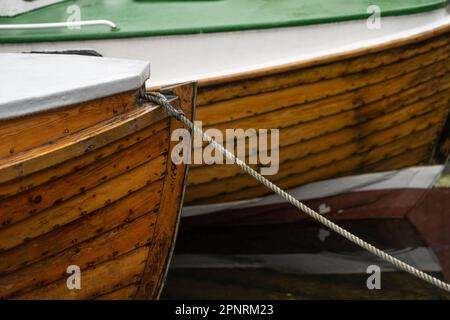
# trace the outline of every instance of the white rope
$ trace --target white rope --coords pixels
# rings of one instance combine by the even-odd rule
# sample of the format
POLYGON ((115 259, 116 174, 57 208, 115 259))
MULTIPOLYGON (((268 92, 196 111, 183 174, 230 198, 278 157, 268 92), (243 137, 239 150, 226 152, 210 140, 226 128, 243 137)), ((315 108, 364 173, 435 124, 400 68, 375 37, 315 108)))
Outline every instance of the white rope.
POLYGON ((183 113, 175 108, 170 104, 165 96, 159 93, 144 94, 145 98, 150 101, 162 106, 167 112, 192 130, 197 134, 202 136, 205 141, 214 146, 214 148, 224 154, 227 158, 231 160, 248 174, 277 194, 302 211, 332 230, 359 246, 386 261, 398 268, 407 272, 427 282, 450 293, 450 285, 392 256, 368 243, 341 227, 326 218, 305 205, 260 174, 245 163, 206 134, 190 120, 185 117, 183 113))

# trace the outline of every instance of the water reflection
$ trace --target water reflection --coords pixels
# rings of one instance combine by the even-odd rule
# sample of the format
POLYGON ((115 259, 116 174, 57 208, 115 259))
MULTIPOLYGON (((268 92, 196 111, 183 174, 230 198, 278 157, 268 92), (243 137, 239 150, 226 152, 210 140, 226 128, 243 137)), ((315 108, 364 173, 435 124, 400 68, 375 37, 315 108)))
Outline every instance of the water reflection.
MULTIPOLYGON (((309 220, 282 224, 274 224, 219 226, 211 225, 183 228, 179 236, 175 255, 162 298, 171 299, 245 299, 349 299, 358 298, 381 299, 449 299, 450 295, 408 274, 396 270, 388 264, 369 254, 336 234, 309 220), (369 265, 378 265, 381 270, 382 290, 368 290, 366 283, 369 276, 366 272, 369 265)), ((435 188, 421 196, 419 201, 401 217, 341 220, 339 224, 373 244, 406 262, 437 277, 450 279, 450 188, 435 188)))

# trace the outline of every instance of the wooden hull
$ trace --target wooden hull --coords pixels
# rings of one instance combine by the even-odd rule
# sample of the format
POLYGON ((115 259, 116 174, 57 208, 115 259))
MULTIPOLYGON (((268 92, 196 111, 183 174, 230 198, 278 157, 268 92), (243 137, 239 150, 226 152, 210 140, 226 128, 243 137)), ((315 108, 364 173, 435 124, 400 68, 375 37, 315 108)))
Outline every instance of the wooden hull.
MULTIPOLYGON (((383 189, 377 190, 354 192, 348 192, 333 196, 303 201, 308 206, 319 212, 324 205, 328 209, 326 213, 322 213, 329 219, 342 222, 346 221, 364 219, 403 219, 417 206, 421 204, 424 199, 432 190, 436 193, 434 189, 429 190, 423 189, 383 189)), ((283 224, 293 224, 305 221, 311 221, 310 217, 300 212, 294 207, 287 203, 278 203, 269 205, 250 207, 239 209, 227 210, 202 216, 194 216, 182 218, 182 230, 194 230, 200 228, 206 229, 215 227, 228 228, 247 226, 255 226, 262 225, 267 226, 283 224)))
MULTIPOLYGON (((214 128, 222 130, 240 128, 245 129, 280 129, 280 153, 279 173, 268 178, 283 188, 288 189, 312 182, 344 176, 393 170, 439 162, 447 156, 450 132, 448 126, 450 103, 450 28, 447 26, 435 31, 371 48, 311 61, 200 82, 197 103, 197 120, 203 121, 203 129, 214 128)), ((233 165, 195 165, 190 170, 186 201, 188 205, 212 204, 260 197, 270 193, 267 189, 233 165)))
MULTIPOLYGON (((170 133, 181 126, 159 107, 148 104, 140 106, 136 103, 137 92, 129 92, 58 110, 0 122, 0 135, 7 138, 1 140, 0 152, 0 297, 6 299, 151 299, 159 296, 173 249, 184 192, 186 165, 173 166, 169 156, 171 148, 170 133), (81 273, 81 288, 69 290, 67 268, 72 265, 79 266, 81 273)), ((192 116, 195 87, 189 84, 170 89, 178 96, 171 101, 183 109, 188 116, 192 116)))

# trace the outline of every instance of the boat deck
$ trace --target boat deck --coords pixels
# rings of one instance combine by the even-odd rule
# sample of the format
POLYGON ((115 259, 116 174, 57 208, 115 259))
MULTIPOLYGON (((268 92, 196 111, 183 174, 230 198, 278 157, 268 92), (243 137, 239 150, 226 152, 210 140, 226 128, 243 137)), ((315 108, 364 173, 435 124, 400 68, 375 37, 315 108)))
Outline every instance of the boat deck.
POLYGON ((59 3, 15 16, 0 18, 0 24, 24 24, 72 21, 69 6, 79 5, 81 20, 90 20, 107 19, 117 24, 118 30, 113 31, 107 26, 96 26, 73 29, 4 30, 0 31, 0 43, 37 42, 45 41, 102 39, 201 33, 245 30, 295 26, 363 19, 372 14, 367 12, 370 5, 379 5, 382 16, 396 16, 429 11, 444 7, 449 2, 445 0, 380 0, 376 1, 364 0, 282 0, 224 0, 186 1, 149 1, 117 0, 112 5, 110 1, 98 1, 74 0, 59 3))

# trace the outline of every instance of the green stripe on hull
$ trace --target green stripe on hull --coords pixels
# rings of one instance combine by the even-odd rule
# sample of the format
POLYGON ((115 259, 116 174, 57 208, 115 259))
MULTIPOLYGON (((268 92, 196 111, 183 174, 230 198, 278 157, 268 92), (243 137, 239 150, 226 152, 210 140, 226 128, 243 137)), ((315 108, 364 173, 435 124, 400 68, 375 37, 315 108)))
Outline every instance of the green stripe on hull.
POLYGON ((444 7, 448 0, 287 0, 205 0, 201 1, 171 0, 72 0, 46 7, 11 18, 0 18, 0 24, 18 24, 64 22, 69 18, 68 7, 75 4, 81 7, 81 20, 107 19, 116 23, 119 29, 113 32, 108 26, 92 26, 71 30, 66 28, 56 29, 22 30, 0 30, 0 43, 105 39, 184 34, 232 31, 295 26, 360 19, 368 18, 367 8, 371 5, 379 5, 383 16, 403 15, 429 11, 444 7))

